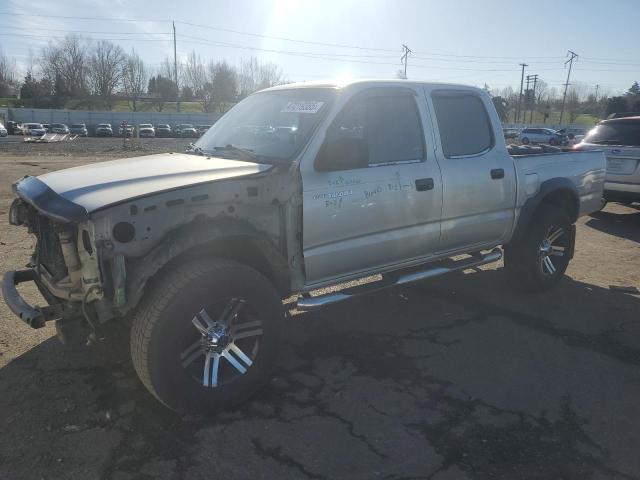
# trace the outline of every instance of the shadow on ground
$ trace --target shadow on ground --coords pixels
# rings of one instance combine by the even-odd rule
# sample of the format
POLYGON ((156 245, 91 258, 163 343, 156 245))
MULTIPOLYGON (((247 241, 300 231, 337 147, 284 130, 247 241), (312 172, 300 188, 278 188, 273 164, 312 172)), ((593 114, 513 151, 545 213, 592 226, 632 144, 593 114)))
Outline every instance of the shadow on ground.
POLYGON ((640 207, 631 207, 637 211, 630 213, 623 213, 607 211, 601 211, 591 214, 591 219, 586 222, 586 225, 604 233, 613 235, 640 243, 640 207))
POLYGON ((504 284, 500 270, 488 270, 370 296, 311 315, 294 313, 278 369, 267 387, 248 403, 212 419, 179 418, 161 407, 138 382, 128 358, 128 345, 103 344, 89 351, 70 353, 51 338, 0 370, 0 408, 1 412, 0 469, 1 478, 111 478, 115 479, 232 478, 324 478, 545 479, 640 478, 640 462, 637 458, 640 386, 639 298, 567 279, 558 290, 546 295, 527 296, 514 293, 504 284))

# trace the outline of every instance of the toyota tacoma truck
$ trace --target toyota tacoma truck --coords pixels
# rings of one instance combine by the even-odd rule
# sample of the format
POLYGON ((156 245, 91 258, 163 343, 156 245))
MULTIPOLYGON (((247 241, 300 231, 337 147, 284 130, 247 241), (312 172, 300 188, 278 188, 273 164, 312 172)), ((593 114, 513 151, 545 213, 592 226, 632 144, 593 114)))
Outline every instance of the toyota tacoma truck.
POLYGON ((574 252, 576 219, 601 208, 605 170, 605 156, 599 151, 511 155, 503 139, 501 124, 488 95, 480 89, 458 85, 397 81, 361 81, 344 84, 310 83, 274 87, 251 95, 226 113, 185 153, 167 153, 92 164, 20 179, 14 186, 16 197, 10 209, 10 223, 28 228, 38 241, 26 270, 6 272, 2 288, 5 303, 23 321, 37 329, 52 319, 63 337, 82 330, 104 332, 117 323, 130 324, 130 346, 134 366, 145 387, 169 408, 181 412, 222 410, 247 398, 269 378, 286 324, 282 299, 296 295, 298 310, 313 310, 370 292, 500 260, 504 256, 505 271, 514 282, 530 290, 548 290, 560 281, 574 252), (31 306, 21 298, 16 285, 34 281, 48 305, 31 306), (339 289, 339 285, 360 279, 356 287, 339 289))

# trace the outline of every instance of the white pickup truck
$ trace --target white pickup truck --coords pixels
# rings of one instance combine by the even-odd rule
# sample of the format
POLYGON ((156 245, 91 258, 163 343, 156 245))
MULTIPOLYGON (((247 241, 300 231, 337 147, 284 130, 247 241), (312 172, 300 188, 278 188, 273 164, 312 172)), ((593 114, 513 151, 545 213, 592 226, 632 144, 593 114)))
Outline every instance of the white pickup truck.
POLYGON ((561 279, 573 254, 576 218, 601 209, 606 159, 601 151, 509 155, 491 99, 481 90, 465 86, 401 81, 362 81, 346 84, 310 83, 281 86, 253 94, 231 109, 187 153, 161 154, 100 163, 24 178, 15 184, 16 199, 10 210, 10 223, 28 227, 38 241, 27 270, 5 273, 2 289, 5 302, 24 321, 36 328, 54 319, 63 338, 84 328, 98 330, 101 337, 113 322, 131 322, 131 348, 134 366, 145 386, 165 405, 177 411, 219 411, 248 397, 269 377, 285 326, 282 299, 297 293, 297 308, 311 310, 378 289, 411 282, 500 260, 504 251, 505 270, 517 284, 536 290, 551 288, 561 279), (49 304, 41 307, 29 306, 18 294, 16 284, 33 280, 49 304), (314 290, 381 273, 382 280, 317 295, 314 290))

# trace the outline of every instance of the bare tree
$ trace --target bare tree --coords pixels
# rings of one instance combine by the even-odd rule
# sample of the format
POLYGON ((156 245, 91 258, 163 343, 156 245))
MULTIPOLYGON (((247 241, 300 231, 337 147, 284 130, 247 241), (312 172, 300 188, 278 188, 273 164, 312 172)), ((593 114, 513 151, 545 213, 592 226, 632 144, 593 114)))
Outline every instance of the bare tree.
POLYGON ((87 91, 88 57, 86 43, 78 35, 71 34, 56 43, 51 43, 41 51, 40 65, 44 77, 57 87, 56 96, 67 95, 71 97, 80 97, 85 95, 87 91), (59 91, 64 88, 64 92, 59 91))
POLYGON ((569 115, 569 119, 570 123, 573 123, 577 117, 582 111, 584 107, 584 103, 587 99, 590 89, 590 88, 587 84, 580 82, 576 82, 570 86, 567 92, 566 103, 566 110, 569 115))
POLYGON ((238 76, 240 96, 243 97, 255 91, 276 85, 286 83, 284 76, 280 67, 272 62, 260 63, 256 57, 252 57, 247 60, 241 60, 238 76))
POLYGON ((184 86, 190 87, 196 96, 200 96, 207 82, 207 73, 204 65, 199 55, 196 55, 195 49, 188 56, 183 68, 183 72, 182 73, 184 86))
POLYGON ((145 93, 148 81, 148 74, 147 69, 143 61, 134 49, 126 57, 124 64, 122 75, 122 80, 124 91, 128 98, 130 106, 133 111, 137 111, 139 98, 145 93))
POLYGON ((93 94, 100 96, 105 102, 110 110, 113 106, 112 99, 115 89, 119 85, 123 75, 126 56, 121 47, 105 40, 99 40, 91 50, 89 62, 89 81, 93 94))
POLYGON ((16 67, 15 60, 8 58, 0 48, 0 97, 10 96, 16 84, 16 67))

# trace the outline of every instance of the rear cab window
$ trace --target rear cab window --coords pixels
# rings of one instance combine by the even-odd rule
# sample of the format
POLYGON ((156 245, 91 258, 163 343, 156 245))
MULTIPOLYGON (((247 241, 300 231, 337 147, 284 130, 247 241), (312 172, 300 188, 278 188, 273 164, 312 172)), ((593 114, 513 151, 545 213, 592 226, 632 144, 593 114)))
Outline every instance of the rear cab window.
POLYGON ((493 131, 488 113, 481 98, 475 93, 468 91, 436 91, 431 94, 439 130, 443 153, 446 158, 451 158, 478 155, 490 150, 494 145, 493 131))

